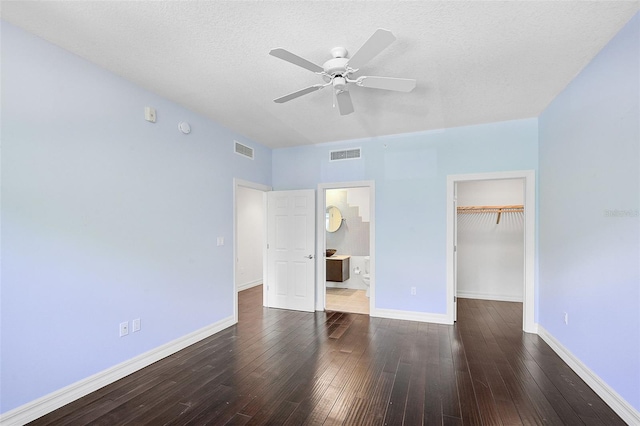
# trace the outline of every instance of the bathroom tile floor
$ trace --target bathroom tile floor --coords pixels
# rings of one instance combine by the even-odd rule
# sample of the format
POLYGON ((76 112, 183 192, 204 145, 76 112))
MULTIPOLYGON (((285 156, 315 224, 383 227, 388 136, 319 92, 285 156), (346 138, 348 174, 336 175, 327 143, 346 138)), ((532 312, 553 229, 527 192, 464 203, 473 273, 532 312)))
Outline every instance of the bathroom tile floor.
POLYGON ((326 288, 326 310, 329 311, 346 312, 350 313, 369 314, 369 299, 366 295, 366 290, 360 290, 340 288, 326 288))

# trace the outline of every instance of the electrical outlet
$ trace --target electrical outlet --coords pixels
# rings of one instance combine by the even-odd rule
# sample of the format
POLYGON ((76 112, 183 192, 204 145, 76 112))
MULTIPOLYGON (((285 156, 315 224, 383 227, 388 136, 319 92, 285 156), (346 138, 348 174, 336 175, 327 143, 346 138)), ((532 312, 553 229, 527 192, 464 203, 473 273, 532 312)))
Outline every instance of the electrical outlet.
POLYGON ((416 295, 416 287, 411 287, 411 295, 416 295))
POLYGON ((119 328, 119 332, 120 338, 129 334, 129 328, 128 321, 120 323, 119 328))
POLYGON ((564 322, 567 326, 568 325, 569 319, 568 313, 566 312, 564 312, 564 322))
POLYGON ((132 320, 132 332, 135 332, 140 331, 141 327, 141 322, 140 318, 139 318, 132 320))

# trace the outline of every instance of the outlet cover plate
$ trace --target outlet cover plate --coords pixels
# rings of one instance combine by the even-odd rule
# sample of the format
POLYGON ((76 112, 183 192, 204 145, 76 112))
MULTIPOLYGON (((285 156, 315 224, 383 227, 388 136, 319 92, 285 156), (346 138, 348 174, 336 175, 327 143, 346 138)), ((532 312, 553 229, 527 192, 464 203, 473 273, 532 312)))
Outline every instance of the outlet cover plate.
POLYGON ((119 328, 119 333, 120 337, 123 337, 129 334, 129 328, 128 321, 120 323, 119 328))

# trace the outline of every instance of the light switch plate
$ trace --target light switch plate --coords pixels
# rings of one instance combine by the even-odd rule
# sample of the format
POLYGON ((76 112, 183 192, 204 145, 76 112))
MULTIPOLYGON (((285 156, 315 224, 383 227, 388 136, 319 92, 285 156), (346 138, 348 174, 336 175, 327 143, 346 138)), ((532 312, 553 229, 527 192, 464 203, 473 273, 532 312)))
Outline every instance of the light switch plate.
POLYGON ((150 122, 155 123, 156 121, 156 111, 154 108, 150 107, 145 107, 145 120, 150 122))

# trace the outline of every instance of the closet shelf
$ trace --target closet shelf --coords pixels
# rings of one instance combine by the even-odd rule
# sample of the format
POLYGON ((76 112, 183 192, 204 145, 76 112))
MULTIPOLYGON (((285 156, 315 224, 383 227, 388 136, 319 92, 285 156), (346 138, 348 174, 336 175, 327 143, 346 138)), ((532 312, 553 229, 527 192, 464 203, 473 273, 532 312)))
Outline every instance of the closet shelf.
POLYGON ((497 213, 497 219, 496 224, 500 223, 501 214, 504 212, 524 212, 524 205, 503 205, 499 206, 461 206, 457 207, 457 214, 482 213, 497 213))

